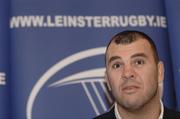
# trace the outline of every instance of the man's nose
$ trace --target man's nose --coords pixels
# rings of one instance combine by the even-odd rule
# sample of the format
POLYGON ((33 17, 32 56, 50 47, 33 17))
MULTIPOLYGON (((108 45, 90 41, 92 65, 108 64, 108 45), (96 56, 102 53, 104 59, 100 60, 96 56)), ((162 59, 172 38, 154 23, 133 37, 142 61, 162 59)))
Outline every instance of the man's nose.
POLYGON ((122 76, 123 79, 133 79, 135 76, 135 72, 132 66, 130 65, 125 65, 123 69, 122 76))

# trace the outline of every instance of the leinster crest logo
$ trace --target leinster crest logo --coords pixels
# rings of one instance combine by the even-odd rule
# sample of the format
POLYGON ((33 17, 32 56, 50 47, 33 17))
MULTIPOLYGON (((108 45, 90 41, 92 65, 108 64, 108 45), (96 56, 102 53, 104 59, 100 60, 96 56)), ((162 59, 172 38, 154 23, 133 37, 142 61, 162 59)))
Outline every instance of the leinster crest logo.
POLYGON ((108 110, 110 105, 113 101, 106 87, 106 84, 104 78, 105 67, 97 67, 90 69, 81 70, 75 73, 73 72, 65 76, 58 78, 61 72, 66 71, 65 69, 70 67, 71 65, 75 64, 92 57, 102 56, 105 52, 105 47, 96 48, 90 49, 76 53, 65 58, 61 60, 47 70, 40 78, 34 86, 29 96, 26 108, 26 113, 27 119, 40 118, 47 117, 51 118, 55 117, 60 119, 71 118, 89 118, 100 114, 108 110), (38 115, 37 117, 32 115, 38 115))

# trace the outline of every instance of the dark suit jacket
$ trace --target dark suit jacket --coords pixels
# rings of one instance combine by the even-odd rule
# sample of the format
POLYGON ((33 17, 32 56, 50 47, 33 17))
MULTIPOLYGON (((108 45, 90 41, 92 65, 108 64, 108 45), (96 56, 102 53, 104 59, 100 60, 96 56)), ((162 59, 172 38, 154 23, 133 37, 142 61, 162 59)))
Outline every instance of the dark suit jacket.
MULTIPOLYGON (((167 109, 169 108, 164 107, 164 112, 163 119, 180 119, 180 112, 177 112, 173 110, 167 109)), ((114 108, 113 107, 110 111, 96 117, 93 119, 116 119, 114 112, 114 108)))

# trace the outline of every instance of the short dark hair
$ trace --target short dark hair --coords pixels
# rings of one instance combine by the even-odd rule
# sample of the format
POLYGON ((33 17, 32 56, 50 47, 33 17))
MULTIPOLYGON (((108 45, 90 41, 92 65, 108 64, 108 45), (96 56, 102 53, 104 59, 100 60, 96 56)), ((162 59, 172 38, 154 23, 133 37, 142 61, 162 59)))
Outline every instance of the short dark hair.
POLYGON ((159 57, 156 46, 153 40, 146 34, 142 32, 133 30, 128 30, 126 31, 125 31, 118 33, 114 36, 111 39, 107 46, 105 56, 105 64, 106 62, 106 55, 109 47, 112 42, 116 43, 117 44, 124 44, 124 45, 132 43, 136 41, 140 38, 142 38, 148 41, 152 49, 155 62, 158 63, 159 61, 159 57))

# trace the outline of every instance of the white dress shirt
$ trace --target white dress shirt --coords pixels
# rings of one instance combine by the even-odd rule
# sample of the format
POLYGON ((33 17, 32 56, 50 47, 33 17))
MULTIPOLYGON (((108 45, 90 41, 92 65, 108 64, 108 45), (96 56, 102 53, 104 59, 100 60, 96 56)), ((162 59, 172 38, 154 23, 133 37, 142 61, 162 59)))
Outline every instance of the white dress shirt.
MULTIPOLYGON (((114 110, 116 119, 122 119, 121 115, 119 113, 117 107, 117 103, 115 103, 115 106, 114 110)), ((164 109, 164 107, 162 101, 160 99, 161 108, 161 112, 158 119, 163 119, 164 109)))

